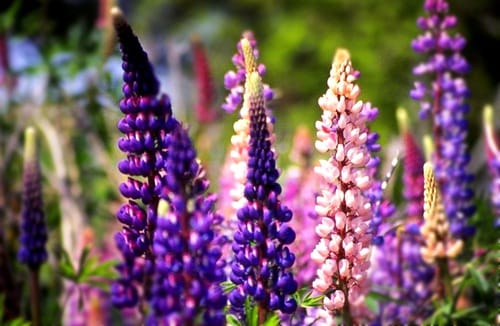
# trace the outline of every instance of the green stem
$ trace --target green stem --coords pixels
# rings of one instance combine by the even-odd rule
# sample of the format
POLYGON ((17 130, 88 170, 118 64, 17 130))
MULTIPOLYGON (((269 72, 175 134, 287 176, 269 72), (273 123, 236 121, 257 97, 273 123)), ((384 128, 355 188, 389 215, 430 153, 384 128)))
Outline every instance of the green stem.
POLYGON ((443 299, 447 302, 452 302, 453 298, 453 292, 451 274, 450 276, 448 265, 448 259, 446 258, 441 258, 437 260, 437 261, 439 280, 441 284, 443 291, 442 295, 443 299))
POLYGON ((344 292, 345 296, 345 301, 344 305, 342 309, 342 315, 343 325, 348 326, 349 326, 353 325, 352 314, 351 316, 350 308, 350 304, 348 298, 348 288, 346 284, 345 283, 341 290, 344 292))
POLYGON ((39 267, 31 269, 30 268, 29 277, 30 295, 31 311, 32 326, 40 326, 41 324, 40 304, 39 281, 39 267))

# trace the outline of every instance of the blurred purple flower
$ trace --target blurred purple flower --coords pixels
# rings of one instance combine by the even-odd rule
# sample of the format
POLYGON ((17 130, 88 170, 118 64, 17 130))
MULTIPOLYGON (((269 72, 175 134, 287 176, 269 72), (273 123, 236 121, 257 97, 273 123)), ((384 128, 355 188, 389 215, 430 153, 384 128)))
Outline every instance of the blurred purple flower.
POLYGON ((18 252, 18 258, 20 262, 26 265, 32 270, 37 271, 42 263, 47 260, 47 252, 45 247, 47 240, 47 233, 43 203, 41 179, 42 178, 39 163, 36 140, 36 130, 32 127, 28 127, 25 131, 24 160, 23 177, 22 217, 20 229, 20 244, 18 252))
POLYGON ((203 325, 225 325, 224 309, 226 302, 220 283, 225 280, 224 268, 225 262, 220 259, 222 254, 221 246, 225 243, 225 237, 219 237, 217 228, 223 218, 214 211, 215 196, 206 194, 209 184, 204 171, 196 157, 196 152, 186 130, 179 124, 165 140, 167 154, 165 160, 166 183, 158 210, 157 226, 154 234, 153 249, 156 260, 150 304, 153 310, 148 319, 148 325, 192 325, 196 323, 203 325))
POLYGON ((428 75, 431 80, 427 81, 416 81, 415 89, 410 92, 410 96, 421 103, 420 118, 425 119, 432 113, 433 129, 433 136, 436 148, 432 158, 443 197, 447 217, 450 223, 450 230, 455 237, 464 238, 471 236, 474 232, 474 228, 468 225, 468 221, 475 209, 472 203, 474 193, 470 186, 473 176, 466 170, 471 157, 467 152, 467 120, 466 116, 469 111, 469 106, 466 101, 469 93, 465 80, 460 77, 468 72, 469 66, 461 54, 466 42, 462 35, 449 35, 448 30, 456 26, 457 20, 455 16, 448 14, 449 6, 445 0, 426 0, 424 6, 428 16, 420 17, 417 21, 417 25, 424 30, 424 34, 417 37, 412 43, 412 47, 415 52, 426 55, 427 61, 416 66, 413 72, 418 76, 428 75))

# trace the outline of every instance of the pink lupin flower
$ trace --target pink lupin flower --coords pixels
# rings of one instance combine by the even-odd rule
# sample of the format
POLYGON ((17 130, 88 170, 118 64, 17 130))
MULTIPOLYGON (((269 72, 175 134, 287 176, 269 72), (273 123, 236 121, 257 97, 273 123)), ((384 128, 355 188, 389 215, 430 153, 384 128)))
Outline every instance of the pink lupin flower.
POLYGON ((358 85, 354 84, 357 75, 353 69, 348 51, 340 48, 336 53, 328 81, 328 89, 318 102, 323 111, 321 120, 316 122, 317 134, 316 148, 321 154, 329 154, 328 160, 321 160, 315 171, 321 180, 322 190, 316 200, 316 212, 321 223, 315 228, 320 240, 310 257, 321 266, 313 283, 313 287, 316 291, 325 295, 323 303, 324 315, 333 316, 341 313, 344 323, 348 325, 360 322, 364 295, 367 291, 367 271, 370 265, 369 261, 371 236, 367 232, 372 213, 370 202, 366 195, 372 184, 367 165, 371 158, 367 143, 369 133, 365 111, 370 109, 369 105, 357 100, 360 92, 358 85))

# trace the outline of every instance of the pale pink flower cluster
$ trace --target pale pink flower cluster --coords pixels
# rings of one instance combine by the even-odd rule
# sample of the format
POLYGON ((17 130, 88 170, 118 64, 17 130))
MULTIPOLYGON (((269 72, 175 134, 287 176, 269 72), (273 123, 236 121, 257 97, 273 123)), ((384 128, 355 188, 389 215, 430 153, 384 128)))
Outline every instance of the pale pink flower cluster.
POLYGON ((316 149, 321 153, 329 153, 328 160, 321 160, 315 171, 322 180, 322 190, 317 198, 315 209, 321 223, 315 228, 320 240, 311 255, 312 259, 321 266, 317 271, 317 276, 313 283, 313 287, 316 291, 325 295, 323 305, 329 316, 337 313, 350 314, 356 312, 356 307, 362 305, 367 288, 367 271, 369 267, 371 237, 367 232, 372 213, 369 199, 364 194, 373 184, 366 166, 370 159, 370 153, 366 147, 366 143, 369 132, 364 110, 370 110, 370 105, 357 100, 360 92, 358 85, 354 84, 356 73, 353 68, 347 50, 339 49, 336 53, 328 81, 328 91, 317 101, 323 111, 321 121, 316 122, 317 134, 316 149))

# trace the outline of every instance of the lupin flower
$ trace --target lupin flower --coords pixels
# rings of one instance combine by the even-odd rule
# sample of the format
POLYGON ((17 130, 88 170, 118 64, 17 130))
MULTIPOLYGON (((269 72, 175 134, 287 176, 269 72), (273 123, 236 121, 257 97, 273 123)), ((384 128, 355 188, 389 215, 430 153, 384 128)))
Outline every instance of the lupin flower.
POLYGON ((367 272, 369 265, 371 235, 367 232, 372 214, 370 201, 365 192, 372 187, 372 179, 367 165, 372 159, 367 145, 369 133, 367 126, 366 111, 371 109, 370 105, 357 100, 360 92, 359 86, 354 83, 356 79, 348 51, 339 48, 335 56, 328 81, 328 91, 317 101, 323 112, 320 121, 316 122, 317 134, 316 149, 321 153, 327 153, 331 156, 326 160, 320 160, 320 165, 314 169, 321 179, 321 192, 316 201, 316 212, 321 223, 315 228, 320 240, 311 255, 312 259, 321 266, 317 271, 317 276, 312 285, 317 292, 325 295, 323 303, 324 315, 331 318, 336 314, 341 314, 346 325, 352 324, 356 314, 356 308, 361 308, 367 288, 367 272))
POLYGON ((118 168, 128 179, 119 186, 120 193, 129 200, 119 208, 116 218, 124 225, 123 230, 115 235, 116 243, 125 260, 117 267, 122 276, 112 286, 111 291, 113 304, 120 308, 136 306, 140 295, 149 298, 151 272, 154 268, 154 255, 152 251, 152 241, 156 223, 157 206, 162 190, 164 173, 165 137, 178 123, 172 116, 170 101, 166 95, 159 95, 159 84, 147 55, 121 12, 118 8, 112 8, 113 21, 122 54, 123 82, 123 97, 120 102, 120 109, 124 115, 118 123, 118 128, 123 134, 118 143, 118 148, 128 156, 119 162, 118 168))
MULTIPOLYGON (((230 91, 222 107, 226 112, 231 113, 235 111, 243 102, 243 98, 245 91, 245 83, 249 68, 252 71, 257 71, 261 77, 265 74, 266 69, 263 64, 257 64, 257 60, 259 56, 256 40, 252 31, 245 31, 242 36, 241 40, 245 39, 249 42, 251 55, 254 59, 253 64, 250 68, 248 65, 248 54, 244 55, 244 51, 241 41, 237 44, 237 53, 232 56, 232 61, 236 68, 236 71, 231 70, 226 73, 224 77, 224 87, 230 91)), ((273 99, 273 91, 268 85, 264 84, 264 97, 267 102, 273 99)))
POLYGON ((456 258, 463 248, 463 241, 460 239, 454 239, 449 229, 450 225, 446 218, 440 192, 435 178, 432 163, 426 162, 423 167, 424 173, 424 223, 421 229, 422 235, 425 241, 424 245, 421 249, 422 258, 429 264, 435 263, 437 259, 456 258))
POLYGON ((422 220, 423 216, 424 182, 424 177, 422 171, 424 163, 424 156, 408 126, 408 117, 406 111, 402 108, 398 108, 397 113, 397 117, 404 149, 403 166, 403 196, 405 200, 406 214, 409 219, 413 218, 417 220, 422 220))
POLYGON ((295 257, 288 247, 295 239, 295 232, 286 224, 292 219, 292 212, 282 204, 279 198, 281 192, 281 188, 277 181, 279 177, 279 172, 276 167, 275 154, 271 147, 271 136, 268 126, 264 101, 262 84, 259 74, 254 71, 247 76, 246 91, 249 100, 250 132, 248 155, 247 182, 243 193, 248 203, 237 211, 238 227, 234 234, 232 247, 234 254, 234 260, 231 265, 230 279, 236 286, 229 294, 230 310, 240 318, 245 318, 244 309, 247 300, 258 309, 258 323, 262 324, 269 316, 269 312, 277 310, 287 314, 293 313, 297 307, 297 301, 292 297, 297 288, 297 284, 291 272, 295 257))
POLYGON ((382 228, 387 230, 384 238, 384 242, 381 246, 374 248, 373 261, 370 278, 375 291, 389 296, 398 302, 382 301, 378 303, 378 313, 370 325, 407 324, 421 324, 432 312, 432 307, 428 304, 432 291, 430 284, 433 280, 434 274, 434 268, 423 261, 420 254, 420 250, 423 240, 420 234, 420 229, 423 219, 423 197, 424 189, 422 168, 424 161, 423 156, 414 139, 408 129, 406 111, 400 107, 397 111, 397 116, 402 136, 404 149, 403 164, 403 196, 406 200, 406 209, 407 215, 402 224, 396 227, 386 222, 382 228))
POLYGON ((32 270, 38 270, 42 263, 46 262, 47 256, 46 246, 47 238, 47 232, 45 222, 41 181, 41 173, 38 158, 36 139, 36 130, 32 127, 28 127, 25 131, 24 162, 23 177, 23 182, 22 217, 20 229, 20 245, 18 253, 18 258, 20 262, 26 265, 32 270))
POLYGON ((215 110, 213 106, 215 91, 209 64, 204 47, 198 35, 194 35, 191 40, 191 46, 193 57, 194 70, 197 94, 197 100, 195 106, 196 121, 201 124, 213 122, 218 117, 218 111, 215 110))
MULTIPOLYGON (((246 204, 246 200, 244 195, 244 191, 247 175, 248 149, 250 136, 250 129, 249 102, 248 93, 242 94, 243 101, 239 114, 239 118, 233 125, 234 133, 231 137, 230 147, 228 151, 220 181, 221 187, 221 210, 226 218, 225 227, 232 230, 236 221, 235 215, 237 210, 246 204)), ((243 74, 243 79, 241 79, 245 86, 241 86, 242 90, 247 88, 247 76, 253 72, 258 72, 262 77, 263 73, 263 65, 257 65, 257 58, 258 52, 256 48, 256 43, 251 32, 244 32, 242 38, 238 43, 237 47, 239 52, 233 56, 233 61, 237 66, 243 68, 239 70, 238 75, 243 74)), ((268 129, 270 133, 271 148, 274 153, 274 127, 273 123, 274 119, 270 110, 265 109, 267 114, 266 118, 268 129)), ((272 98, 268 95, 266 101, 272 98)))
POLYGON ((225 325, 224 309, 226 302, 220 283, 225 280, 224 261, 220 260, 222 253, 221 246, 226 238, 218 236, 216 228, 222 221, 222 217, 214 212, 215 195, 206 194, 209 184, 204 171, 196 157, 196 152, 186 130, 180 125, 165 138, 167 154, 165 160, 166 182, 163 193, 165 199, 161 199, 158 208, 157 226, 154 235, 153 250, 156 258, 151 300, 152 313, 148 319, 148 325, 225 325))
POLYGON ((417 25, 425 32, 412 42, 412 47, 415 52, 425 54, 428 58, 427 62, 420 64, 414 68, 413 73, 418 76, 430 76, 431 82, 417 81, 410 95, 413 99, 421 102, 420 118, 424 119, 432 113, 433 129, 433 135, 436 150, 433 155, 432 161, 436 170, 436 176, 443 198, 446 215, 450 223, 450 231, 455 237, 464 238, 471 236, 475 230, 467 224, 475 209, 471 201, 474 195, 470 186, 473 176, 466 170, 471 157, 467 152, 467 120, 466 116, 469 111, 469 106, 466 101, 469 96, 469 92, 465 80, 461 77, 469 71, 469 65, 461 53, 466 43, 465 38, 458 34, 450 35, 448 31, 456 26, 457 20, 455 16, 448 14, 449 8, 448 3, 444 0, 425 0, 424 9, 428 12, 428 17, 420 17, 417 21, 417 25))
POLYGON ((484 130, 486 143, 487 163, 490 174, 492 178, 490 182, 490 196, 495 216, 495 226, 500 228, 500 143, 497 136, 496 136, 493 124, 493 108, 491 105, 487 105, 484 109, 483 116, 484 130))

